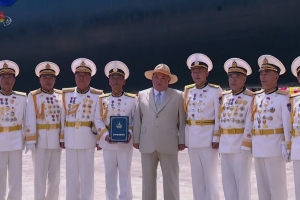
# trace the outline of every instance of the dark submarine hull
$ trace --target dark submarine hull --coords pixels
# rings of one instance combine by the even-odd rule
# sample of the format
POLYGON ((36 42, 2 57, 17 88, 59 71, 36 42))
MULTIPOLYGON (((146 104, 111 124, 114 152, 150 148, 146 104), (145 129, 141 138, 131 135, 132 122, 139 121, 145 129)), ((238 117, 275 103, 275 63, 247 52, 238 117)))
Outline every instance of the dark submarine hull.
POLYGON ((209 82, 227 87, 227 76, 223 69, 223 64, 228 58, 237 57, 244 59, 252 66, 253 73, 248 79, 247 83, 248 87, 260 87, 257 59, 261 54, 270 54, 280 59, 287 69, 287 73, 280 77, 280 86, 293 85, 297 82, 289 70, 293 60, 300 55, 300 17, 299 12, 300 2, 295 0, 229 0, 188 0, 156 0, 152 1, 140 0, 90 0, 86 1, 76 0, 19 0, 10 6, 0 6, 0 10, 12 19, 12 24, 5 26, 0 23, 0 60, 8 59, 14 61, 20 66, 20 73, 15 86, 16 90, 27 92, 39 87, 39 83, 34 71, 36 65, 40 62, 49 60, 58 64, 61 68, 61 72, 56 82, 56 88, 71 87, 75 85, 74 78, 70 68, 72 61, 79 57, 86 57, 94 61, 97 66, 98 71, 91 83, 93 87, 110 91, 108 81, 103 72, 104 65, 112 60, 120 60, 127 64, 130 70, 130 76, 124 89, 129 92, 135 92, 150 87, 152 82, 144 77, 144 71, 153 69, 158 63, 165 63, 171 68, 171 72, 179 76, 179 81, 171 87, 183 90, 184 85, 192 83, 189 71, 185 63, 188 56, 195 52, 203 53, 210 57, 213 63, 214 67, 209 77, 209 82))

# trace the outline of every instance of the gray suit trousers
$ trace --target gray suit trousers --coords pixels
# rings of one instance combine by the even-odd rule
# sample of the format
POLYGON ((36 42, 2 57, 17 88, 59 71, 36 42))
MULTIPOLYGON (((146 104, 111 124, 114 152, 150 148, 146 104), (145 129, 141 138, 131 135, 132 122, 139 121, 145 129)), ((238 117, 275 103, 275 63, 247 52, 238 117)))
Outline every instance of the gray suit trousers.
POLYGON ((157 188, 156 184, 157 180, 157 170, 158 162, 160 162, 163 178, 164 200, 179 200, 179 173, 178 154, 166 154, 160 153, 155 150, 153 153, 141 153, 142 171, 143 180, 142 185, 142 200, 157 200, 157 188))

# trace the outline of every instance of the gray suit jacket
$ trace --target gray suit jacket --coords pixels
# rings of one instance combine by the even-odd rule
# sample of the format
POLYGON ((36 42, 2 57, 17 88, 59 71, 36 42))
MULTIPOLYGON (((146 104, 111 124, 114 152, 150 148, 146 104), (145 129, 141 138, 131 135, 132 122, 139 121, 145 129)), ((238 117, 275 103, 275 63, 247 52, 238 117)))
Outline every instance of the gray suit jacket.
POLYGON ((160 153, 170 154, 174 154, 178 153, 178 144, 185 144, 185 133, 184 135, 185 128, 186 114, 184 110, 183 97, 181 91, 169 88, 165 92, 162 102, 158 111, 156 110, 155 103, 153 88, 150 88, 139 92, 136 110, 134 118, 133 137, 133 143, 140 143, 140 153, 151 153, 156 150, 160 153))

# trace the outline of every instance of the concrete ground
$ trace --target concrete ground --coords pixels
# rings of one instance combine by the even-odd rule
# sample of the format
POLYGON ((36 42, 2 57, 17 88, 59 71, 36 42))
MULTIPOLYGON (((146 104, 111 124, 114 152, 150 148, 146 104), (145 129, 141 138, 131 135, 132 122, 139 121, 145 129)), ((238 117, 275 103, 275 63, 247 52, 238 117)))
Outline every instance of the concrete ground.
MULTIPOLYGON (((190 171, 190 166, 188 154, 187 150, 179 153, 180 171, 180 194, 181 200, 192 200, 192 187, 190 171)), ((26 153, 28 154, 24 154, 23 161, 23 200, 33 200, 33 173, 32 162, 30 153, 26 153)), ((105 200, 105 191, 104 168, 102 155, 102 151, 97 151, 95 155, 95 200, 105 200)), ((134 150, 133 156, 132 171, 132 184, 133 190, 134 200, 141 200, 142 186, 142 182, 140 154, 137 150, 134 150)), ((295 200, 294 188, 293 171, 292 164, 288 163, 286 167, 287 173, 288 186, 289 200, 295 200)), ((61 173, 60 196, 60 200, 65 200, 65 186, 66 182, 65 177, 65 154, 63 150, 61 165, 61 173)), ((254 200, 258 200, 255 172, 254 171, 254 166, 253 164, 251 174, 252 198, 254 200)), ((158 189, 158 200, 163 200, 163 196, 162 177, 160 167, 158 169, 157 185, 158 189)), ((219 166, 218 173, 219 177, 219 181, 220 195, 222 200, 224 199, 223 190, 221 182, 220 164, 219 166)))

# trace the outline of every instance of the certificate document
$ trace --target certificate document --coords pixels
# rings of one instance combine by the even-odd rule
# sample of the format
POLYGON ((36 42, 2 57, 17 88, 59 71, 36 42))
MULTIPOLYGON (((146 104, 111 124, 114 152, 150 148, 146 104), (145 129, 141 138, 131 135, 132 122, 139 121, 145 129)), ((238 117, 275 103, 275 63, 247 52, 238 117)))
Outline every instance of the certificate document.
POLYGON ((110 130, 109 132, 110 142, 128 142, 128 137, 129 121, 129 117, 127 116, 110 116, 110 130))

